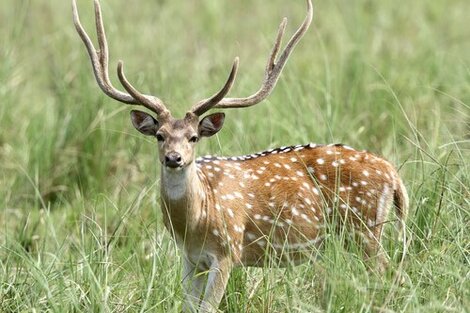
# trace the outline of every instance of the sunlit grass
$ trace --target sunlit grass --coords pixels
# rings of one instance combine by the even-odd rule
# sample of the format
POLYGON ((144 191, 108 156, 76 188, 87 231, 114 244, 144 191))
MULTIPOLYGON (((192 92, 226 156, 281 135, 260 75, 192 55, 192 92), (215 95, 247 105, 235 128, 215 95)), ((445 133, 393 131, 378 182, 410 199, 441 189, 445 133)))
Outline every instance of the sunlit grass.
MULTIPOLYGON (((311 142, 340 142, 382 155, 396 164, 412 198, 405 245, 397 241, 394 227, 387 225, 384 246, 391 258, 391 270, 382 276, 370 273, 356 246, 344 247, 345 236, 331 234, 319 256, 302 265, 279 269, 238 268, 233 273, 221 309, 230 312, 463 312, 470 307, 470 172, 469 168, 470 38, 467 1, 415 1, 401 5, 394 1, 316 1, 314 24, 292 56, 273 94, 264 103, 250 109, 226 111, 226 124, 217 137, 200 143, 199 154, 239 155, 278 146, 311 142)), ((154 142, 139 135, 129 123, 128 108, 103 96, 95 83, 86 53, 73 27, 69 1, 4 1, 0 6, 0 204, 0 312, 30 311, 79 312, 136 311, 179 312, 181 303, 181 262, 176 246, 162 225, 157 191, 159 170, 154 142)), ((289 35, 304 18, 305 1, 141 1, 129 2, 104 0, 103 7, 110 47, 112 80, 118 58, 125 61, 129 79, 143 91, 163 98, 175 115, 182 116, 193 103, 212 94, 224 81, 234 56, 241 56, 239 76, 231 95, 242 96, 254 92, 262 79, 264 64, 282 16, 289 17, 289 35)), ((93 33, 92 1, 78 1, 84 26, 93 33)))

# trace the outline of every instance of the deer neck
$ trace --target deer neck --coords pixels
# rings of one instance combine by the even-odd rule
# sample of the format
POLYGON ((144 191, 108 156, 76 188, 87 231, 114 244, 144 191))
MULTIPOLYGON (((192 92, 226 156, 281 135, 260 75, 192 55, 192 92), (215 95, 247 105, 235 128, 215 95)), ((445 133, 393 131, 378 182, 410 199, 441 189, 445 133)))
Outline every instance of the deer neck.
POLYGON ((161 172, 161 188, 162 210, 174 230, 179 233, 185 231, 193 225, 189 224, 198 220, 201 214, 203 202, 205 203, 206 194, 204 191, 203 185, 197 173, 197 168, 194 161, 190 165, 180 170, 175 170, 162 167, 161 172))

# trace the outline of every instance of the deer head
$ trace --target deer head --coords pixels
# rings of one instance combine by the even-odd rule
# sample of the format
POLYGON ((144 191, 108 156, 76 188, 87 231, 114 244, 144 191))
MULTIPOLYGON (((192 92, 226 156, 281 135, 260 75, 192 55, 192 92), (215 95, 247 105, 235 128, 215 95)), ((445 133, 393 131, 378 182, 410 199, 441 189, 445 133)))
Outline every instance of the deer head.
POLYGON ((191 163, 195 158, 195 147, 200 138, 205 137, 209 137, 215 134, 222 128, 225 116, 225 113, 216 113, 205 116, 200 122, 198 116, 191 112, 188 112, 183 119, 174 119, 171 115, 159 116, 157 120, 149 114, 141 111, 133 110, 131 113, 131 119, 133 124, 136 129, 145 135, 157 137, 159 152, 159 159, 162 165, 170 169, 181 170, 191 163))
POLYGON ((99 0, 94 0, 96 27, 99 49, 96 49, 80 22, 75 0, 72 1, 74 24, 76 29, 85 45, 91 61, 94 75, 99 86, 106 95, 118 101, 132 105, 140 105, 155 113, 155 116, 136 110, 131 111, 131 121, 135 128, 144 135, 157 137, 160 161, 166 168, 180 170, 193 162, 195 158, 195 147, 200 138, 209 137, 217 133, 223 125, 225 116, 223 113, 214 113, 201 118, 204 113, 213 108, 240 108, 252 106, 264 100, 273 90, 286 63, 289 56, 308 28, 312 20, 313 12, 311 1, 307 0, 308 9, 306 18, 297 31, 290 39, 279 57, 278 56, 287 22, 285 18, 281 22, 278 33, 266 66, 264 79, 258 91, 250 96, 242 98, 225 98, 233 85, 237 72, 239 63, 238 56, 234 61, 228 79, 222 88, 211 97, 198 102, 187 112, 184 118, 180 119, 174 118, 161 100, 154 96, 142 94, 125 77, 122 60, 118 62, 117 71, 119 80, 127 92, 123 92, 115 88, 109 78, 108 67, 109 53, 99 0))

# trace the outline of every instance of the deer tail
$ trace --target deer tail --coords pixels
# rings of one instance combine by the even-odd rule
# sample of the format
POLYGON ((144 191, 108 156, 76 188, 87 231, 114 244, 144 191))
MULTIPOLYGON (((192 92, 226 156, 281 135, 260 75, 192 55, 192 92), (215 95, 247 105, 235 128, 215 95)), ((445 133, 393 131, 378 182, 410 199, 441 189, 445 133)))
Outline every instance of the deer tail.
POLYGON ((396 214, 398 218, 397 224, 397 228, 399 232, 399 239, 402 240, 403 238, 403 234, 405 223, 407 217, 409 204, 409 199, 408 194, 404 185, 401 179, 397 177, 398 181, 397 188, 394 192, 394 205, 396 214))

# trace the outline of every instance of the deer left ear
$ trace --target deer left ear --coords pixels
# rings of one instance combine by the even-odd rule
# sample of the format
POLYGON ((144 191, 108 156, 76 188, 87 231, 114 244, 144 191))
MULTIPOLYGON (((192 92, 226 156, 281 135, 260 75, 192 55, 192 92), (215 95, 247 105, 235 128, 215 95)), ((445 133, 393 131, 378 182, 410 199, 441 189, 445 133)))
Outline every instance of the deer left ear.
POLYGON ((215 134, 222 128, 224 121, 225 117, 225 113, 215 113, 204 117, 200 122, 198 128, 199 135, 203 137, 209 137, 215 134))

